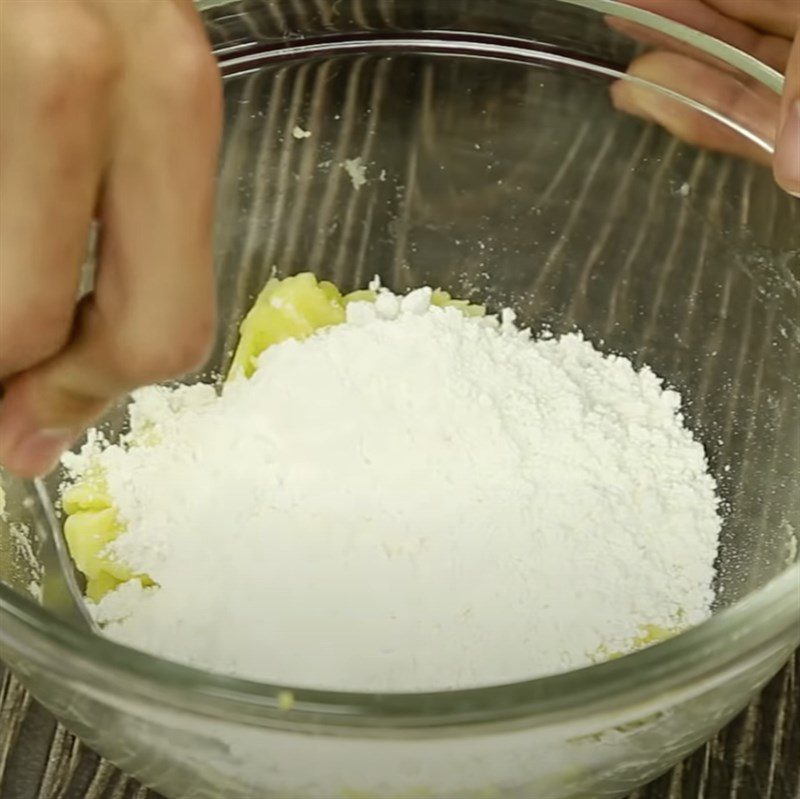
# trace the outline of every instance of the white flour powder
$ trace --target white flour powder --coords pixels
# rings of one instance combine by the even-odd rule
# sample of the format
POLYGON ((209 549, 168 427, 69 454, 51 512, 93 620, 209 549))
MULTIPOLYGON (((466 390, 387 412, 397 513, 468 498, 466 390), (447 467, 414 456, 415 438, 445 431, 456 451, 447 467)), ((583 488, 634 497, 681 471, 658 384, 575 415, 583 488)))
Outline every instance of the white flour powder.
MULTIPOLYGON (((161 442, 152 447, 88 446, 107 471, 109 488, 128 530, 111 546, 114 556, 153 578, 160 588, 145 590, 129 582, 94 608, 109 635, 136 647, 213 670, 294 685, 361 690, 434 690, 517 680, 590 664, 599 652, 625 651, 649 624, 669 628, 701 622, 708 614, 719 527, 715 489, 701 446, 682 425, 678 398, 648 368, 637 372, 625 358, 601 355, 579 335, 536 341, 516 329, 509 314, 500 325, 431 306, 429 288, 402 298, 384 292, 376 304, 358 303, 348 307, 348 323, 324 330, 302 343, 290 340, 265 351, 253 379, 234 381, 219 398, 210 386, 140 391, 133 406, 132 423, 140 428, 154 424, 161 442)), ((78 475, 88 452, 66 461, 78 475)))

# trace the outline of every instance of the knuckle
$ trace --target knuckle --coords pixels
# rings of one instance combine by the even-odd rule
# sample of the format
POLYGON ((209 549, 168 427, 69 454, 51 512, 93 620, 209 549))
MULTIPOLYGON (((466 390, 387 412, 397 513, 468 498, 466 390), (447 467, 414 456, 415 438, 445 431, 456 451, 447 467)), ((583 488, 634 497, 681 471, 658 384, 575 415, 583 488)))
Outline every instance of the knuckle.
POLYGON ((179 326, 162 323, 156 328, 150 327, 145 338, 139 331, 135 332, 131 329, 118 337, 116 344, 116 361, 133 382, 142 383, 163 381, 196 370, 205 363, 213 340, 213 324, 203 319, 194 319, 188 323, 183 323, 179 326))
POLYGON ((62 29, 55 26, 36 39, 26 53, 26 69, 32 78, 31 85, 35 87, 31 99, 46 111, 57 111, 68 110, 75 102, 100 91, 112 83, 119 73, 121 65, 109 31, 104 26, 88 16, 84 18, 75 15, 69 23, 67 36, 62 29))
POLYGON ((187 106, 194 109, 200 104, 207 105, 210 98, 216 98, 220 93, 221 82, 219 69, 215 58, 205 42, 198 37, 196 41, 188 40, 174 50, 171 56, 170 68, 171 92, 178 100, 182 99, 187 106))
POLYGON ((213 327, 206 319, 194 319, 191 324, 184 326, 180 334, 173 337, 172 342, 173 359, 172 368, 178 374, 198 369, 203 365, 208 357, 213 340, 213 327))
POLYGON ((73 308, 62 306, 47 300, 38 299, 25 303, 16 303, 14 308, 4 309, 0 315, 0 339, 3 343, 0 349, 0 369, 5 374, 28 368, 47 359, 61 350, 68 341, 72 323, 73 308), (13 341, 13 347, 8 344, 13 341))

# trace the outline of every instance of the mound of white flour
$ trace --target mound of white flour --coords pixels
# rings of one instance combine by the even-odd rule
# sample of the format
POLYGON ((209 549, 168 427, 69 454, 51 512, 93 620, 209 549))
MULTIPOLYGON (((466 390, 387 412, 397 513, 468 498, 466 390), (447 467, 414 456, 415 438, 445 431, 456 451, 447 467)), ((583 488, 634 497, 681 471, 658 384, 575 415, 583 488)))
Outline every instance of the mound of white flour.
POLYGON ((349 305, 347 323, 321 331, 305 342, 288 341, 266 350, 252 379, 229 383, 221 397, 208 385, 177 389, 151 388, 137 392, 131 420, 137 430, 155 429, 159 444, 135 447, 91 445, 66 463, 78 475, 90 456, 99 458, 126 531, 111 547, 112 555, 153 578, 159 586, 145 591, 134 580, 107 597, 93 610, 111 637, 159 655, 213 670, 277 683, 351 690, 434 690, 518 680, 590 664, 600 652, 625 652, 650 624, 669 629, 696 623, 708 616, 719 527, 715 489, 701 446, 682 425, 679 396, 647 369, 636 372, 627 359, 602 355, 579 335, 535 341, 507 315, 503 323, 467 318, 455 309, 431 307, 429 288, 401 298, 385 291, 376 304, 349 305))

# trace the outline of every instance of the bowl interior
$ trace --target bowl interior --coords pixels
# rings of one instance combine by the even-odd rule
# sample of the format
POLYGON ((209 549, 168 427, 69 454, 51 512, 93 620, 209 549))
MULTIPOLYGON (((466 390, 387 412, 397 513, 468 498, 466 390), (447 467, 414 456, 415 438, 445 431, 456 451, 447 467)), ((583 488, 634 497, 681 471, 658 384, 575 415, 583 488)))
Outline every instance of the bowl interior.
POLYGON ((725 523, 719 559, 718 606, 727 605, 767 582, 793 561, 800 506, 795 475, 800 471, 798 383, 797 254, 792 238, 797 206, 778 192, 767 169, 684 145, 657 128, 614 112, 608 97, 609 76, 595 71, 518 60, 499 51, 453 55, 445 51, 414 52, 382 43, 373 53, 305 55, 227 79, 228 132, 224 147, 217 260, 227 329, 215 354, 221 368, 236 338, 234 324, 273 269, 280 275, 308 269, 348 290, 364 286, 375 273, 395 291, 428 283, 498 308, 511 305, 533 329, 581 330, 601 348, 647 364, 682 393, 687 422, 704 445, 723 500, 725 523), (366 181, 353 180, 354 163, 366 181))
MULTIPOLYGON (((511 305, 525 325, 558 333, 580 329, 601 348, 649 365, 682 394, 687 422, 704 445, 724 503, 725 522, 719 558, 717 607, 728 605, 765 584, 797 558, 795 531, 800 523, 798 423, 800 419, 798 380, 798 206, 779 192, 766 168, 684 145, 656 127, 613 110, 608 86, 622 75, 606 63, 565 50, 566 42, 539 49, 470 34, 422 36, 406 33, 353 39, 329 38, 274 52, 256 46, 254 59, 226 67, 226 128, 220 174, 216 259, 222 322, 208 375, 224 372, 236 339, 238 322, 269 275, 309 270, 347 290, 362 287, 376 274, 395 291, 426 284, 499 308, 511 305)), ((0 577, 14 588, 35 593, 43 577, 35 553, 43 520, 29 487, 4 475, 9 515, 0 528, 0 577)), ((106 421, 112 433, 125 426, 122 407, 106 421)))

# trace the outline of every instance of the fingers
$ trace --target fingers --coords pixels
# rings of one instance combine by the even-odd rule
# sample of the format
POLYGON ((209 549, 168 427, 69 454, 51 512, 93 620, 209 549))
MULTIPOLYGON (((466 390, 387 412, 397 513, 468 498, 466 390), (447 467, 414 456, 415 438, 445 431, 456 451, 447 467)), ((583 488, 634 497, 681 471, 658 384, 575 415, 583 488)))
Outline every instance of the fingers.
MULTIPOLYGON (((775 69, 784 72, 789 55, 790 44, 785 37, 764 34, 741 21, 726 16, 702 0, 625 0, 625 4, 637 6, 712 36, 754 56, 775 69)), ((732 70, 727 64, 703 53, 695 47, 678 41, 667 35, 617 17, 607 17, 608 26, 648 46, 687 54, 723 69, 732 70)))
POLYGON ((666 37, 624 20, 609 18, 608 25, 645 44, 660 49, 635 60, 629 70, 630 74, 646 78, 700 101, 753 131, 764 141, 775 145, 774 158, 770 158, 767 151, 707 116, 641 87, 620 81, 612 87, 612 98, 617 108, 661 124, 676 135, 694 144, 772 164, 776 180, 787 192, 800 197, 800 4, 793 0, 705 0, 623 0, 628 4, 668 17, 734 45, 785 74, 784 96, 779 103, 756 85, 736 76, 730 69, 666 37))
POLYGON ((794 0, 741 0, 706 0, 712 5, 728 16, 742 21, 765 31, 790 39, 794 36, 800 22, 800 5, 794 0))
MULTIPOLYGON (((753 131, 764 141, 770 143, 775 139, 775 126, 778 115, 778 99, 769 92, 742 83, 733 75, 679 54, 655 51, 640 57, 630 65, 629 74, 650 81, 697 100, 753 131)), ((612 99, 616 108, 658 123, 678 137, 694 145, 725 152, 766 164, 772 161, 768 151, 712 117, 652 89, 626 81, 619 81, 612 86, 612 99)))
MULTIPOLYGON (((3 119, 3 135, 0 147, 0 380, 41 361, 61 349, 70 331, 81 264, 102 169, 102 142, 106 130, 104 100, 116 75, 114 55, 101 43, 90 18, 72 17, 67 34, 62 29, 57 36, 40 31, 21 47, 19 35, 4 36, 0 53, 0 113, 3 119), (20 74, 25 74, 31 83, 19 81, 20 74)), ((12 23, 8 17, 20 13, 21 33, 40 22, 37 5, 26 9, 27 4, 4 8, 3 27, 12 23)))
POLYGON ((739 37, 742 30, 757 29, 754 33, 762 32, 789 39, 793 37, 800 19, 800 8, 795 0, 622 0, 625 4, 635 6, 709 34, 745 50, 739 37))
POLYGON ((157 13, 177 15, 150 28, 155 52, 172 52, 168 70, 158 58, 139 58, 120 89, 112 156, 103 189, 100 258, 94 294, 80 303, 70 343, 52 358, 10 381, 0 412, 0 427, 7 441, 0 455, 10 469, 24 476, 39 474, 51 467, 64 448, 120 394, 136 386, 173 377, 198 367, 205 358, 214 332, 214 286, 211 245, 216 154, 221 123, 220 81, 216 66, 200 28, 182 4, 155 5, 157 13))
POLYGON ((784 92, 781 105, 779 127, 773 166, 776 182, 792 195, 800 197, 800 31, 794 42, 786 73, 784 92))

